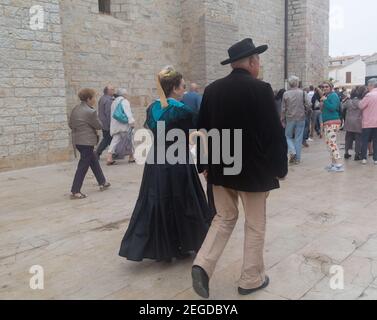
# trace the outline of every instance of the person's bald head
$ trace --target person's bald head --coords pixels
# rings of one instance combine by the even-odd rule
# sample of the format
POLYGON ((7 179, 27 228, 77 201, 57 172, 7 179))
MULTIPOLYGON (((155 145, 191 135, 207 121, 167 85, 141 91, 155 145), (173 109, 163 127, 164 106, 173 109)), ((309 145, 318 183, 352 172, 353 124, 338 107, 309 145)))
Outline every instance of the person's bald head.
POLYGON ((191 83, 190 86, 189 90, 191 91, 189 92, 197 92, 198 94, 199 90, 199 85, 195 83, 191 83))
POLYGON ((114 86, 110 85, 107 85, 104 89, 104 94, 107 95, 113 96, 115 92, 115 90, 114 86))
POLYGON ((234 69, 243 69, 249 72, 254 78, 258 78, 260 70, 260 58, 258 54, 254 54, 254 55, 238 60, 232 63, 231 66, 234 69))

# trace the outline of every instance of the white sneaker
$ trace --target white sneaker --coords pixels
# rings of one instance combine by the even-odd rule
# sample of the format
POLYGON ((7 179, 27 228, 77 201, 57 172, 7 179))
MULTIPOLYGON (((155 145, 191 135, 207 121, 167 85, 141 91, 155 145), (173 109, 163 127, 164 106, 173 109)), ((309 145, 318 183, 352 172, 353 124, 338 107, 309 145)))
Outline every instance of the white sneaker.
POLYGON ((362 162, 363 165, 365 165, 369 162, 365 159, 363 159, 362 162))
POLYGON ((336 165, 335 164, 331 164, 327 166, 326 165, 325 170, 329 171, 333 169, 332 168, 336 165))
POLYGON ((308 142, 312 142, 315 141, 311 138, 307 139, 308 142))
POLYGON ((375 161, 374 164, 377 165, 377 161, 375 161))
POLYGON ((344 172, 345 170, 343 165, 335 165, 332 167, 333 168, 328 171, 330 172, 344 172))

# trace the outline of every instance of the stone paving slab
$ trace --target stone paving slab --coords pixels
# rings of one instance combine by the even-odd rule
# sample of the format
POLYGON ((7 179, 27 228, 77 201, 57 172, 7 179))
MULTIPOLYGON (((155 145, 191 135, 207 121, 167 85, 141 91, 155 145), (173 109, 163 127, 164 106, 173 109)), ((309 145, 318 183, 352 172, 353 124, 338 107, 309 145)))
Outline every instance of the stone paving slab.
MULTIPOLYGON (((102 167, 112 186, 111 190, 100 193, 93 176, 90 172, 82 190, 90 196, 82 201, 69 201, 69 191, 76 165, 75 161, 50 166, 0 173, 0 242, 0 299, 186 299, 199 300, 191 288, 190 270, 193 258, 168 264, 145 261, 141 263, 130 262, 118 256, 119 246, 130 219, 138 194, 143 168, 123 162, 113 167, 102 167), (41 265, 44 269, 45 290, 30 290, 29 283, 31 276, 29 270, 32 265, 41 265)), ((377 167, 372 164, 363 166, 353 161, 347 162, 345 174, 331 174, 323 170, 328 160, 327 151, 322 141, 316 140, 309 149, 305 149, 301 166, 292 167, 288 178, 283 182, 280 190, 272 192, 269 198, 265 258, 267 273, 271 279, 270 287, 249 297, 240 297, 237 292, 242 260, 244 215, 241 208, 240 219, 211 280, 211 299, 281 300, 288 299, 377 299, 377 167), (331 275, 329 271, 334 264, 344 268, 345 290, 333 290, 330 286, 331 275)))

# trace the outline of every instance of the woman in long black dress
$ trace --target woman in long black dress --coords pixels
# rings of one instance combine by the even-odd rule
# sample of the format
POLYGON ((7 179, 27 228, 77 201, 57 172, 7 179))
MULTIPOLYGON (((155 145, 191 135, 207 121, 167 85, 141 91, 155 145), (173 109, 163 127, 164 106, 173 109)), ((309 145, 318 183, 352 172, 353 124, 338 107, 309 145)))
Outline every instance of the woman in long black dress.
MULTIPOLYGON (((154 140, 154 147, 149 155, 157 161, 157 130, 158 122, 164 123, 166 129, 162 137, 171 129, 179 129, 184 130, 186 139, 185 144, 186 155, 184 163, 174 164, 156 164, 146 163, 139 195, 128 229, 123 239, 119 254, 129 260, 138 261, 145 259, 151 259, 159 261, 169 261, 173 258, 184 258, 192 251, 197 252, 200 248, 209 228, 212 219, 205 195, 195 165, 188 160, 190 156, 188 138, 189 129, 195 128, 195 119, 196 115, 191 109, 179 101, 184 94, 185 84, 181 74, 170 67, 160 72, 158 79, 161 99, 154 102, 147 110, 146 126, 153 132, 154 140)), ((165 142, 165 151, 175 142, 165 142)), ((160 138, 162 132, 158 132, 160 138)))

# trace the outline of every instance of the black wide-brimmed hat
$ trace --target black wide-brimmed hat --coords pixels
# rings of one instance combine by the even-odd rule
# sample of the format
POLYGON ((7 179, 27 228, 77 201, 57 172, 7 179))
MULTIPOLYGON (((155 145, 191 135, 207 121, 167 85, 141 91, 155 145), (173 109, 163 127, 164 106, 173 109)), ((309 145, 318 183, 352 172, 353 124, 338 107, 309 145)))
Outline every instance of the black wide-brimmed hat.
POLYGON ((235 44, 231 47, 230 47, 228 51, 229 57, 230 58, 220 63, 223 65, 226 65, 247 57, 251 56, 255 54, 260 54, 264 52, 268 49, 268 45, 261 45, 263 46, 255 47, 255 46, 252 39, 251 38, 247 38, 235 44))

